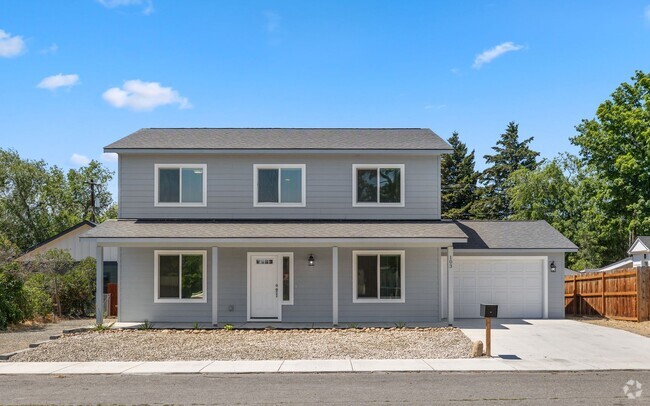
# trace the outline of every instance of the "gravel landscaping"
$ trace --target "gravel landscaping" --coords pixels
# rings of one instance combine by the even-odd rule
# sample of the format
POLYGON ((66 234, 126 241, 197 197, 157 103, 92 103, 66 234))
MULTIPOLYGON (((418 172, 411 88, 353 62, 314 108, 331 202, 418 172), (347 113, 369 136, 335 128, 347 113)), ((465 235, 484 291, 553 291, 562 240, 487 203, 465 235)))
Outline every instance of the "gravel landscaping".
POLYGON ((66 335, 59 339, 12 357, 9 361, 66 361, 73 362, 96 361, 157 361, 192 360, 344 359, 348 358, 361 359, 468 358, 471 348, 471 340, 456 328, 447 328, 335 329, 289 330, 114 330, 66 335))

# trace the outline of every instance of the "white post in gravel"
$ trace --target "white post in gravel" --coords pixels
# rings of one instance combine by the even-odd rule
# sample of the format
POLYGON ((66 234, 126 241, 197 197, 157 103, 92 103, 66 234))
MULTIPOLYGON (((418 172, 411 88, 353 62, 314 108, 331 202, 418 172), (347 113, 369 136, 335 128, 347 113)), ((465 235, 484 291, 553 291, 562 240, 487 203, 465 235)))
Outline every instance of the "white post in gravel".
POLYGON ((332 278, 333 283, 332 292, 333 300, 332 304, 333 308, 333 325, 338 325, 338 247, 334 246, 332 249, 332 278))
POLYGON ((454 322, 454 285, 453 262, 453 246, 449 246, 447 249, 447 296, 448 302, 447 306, 448 310, 448 324, 451 326, 454 322))
POLYGON ((96 244, 96 307, 95 311, 96 315, 96 324, 99 325, 103 324, 103 258, 103 247, 96 244))

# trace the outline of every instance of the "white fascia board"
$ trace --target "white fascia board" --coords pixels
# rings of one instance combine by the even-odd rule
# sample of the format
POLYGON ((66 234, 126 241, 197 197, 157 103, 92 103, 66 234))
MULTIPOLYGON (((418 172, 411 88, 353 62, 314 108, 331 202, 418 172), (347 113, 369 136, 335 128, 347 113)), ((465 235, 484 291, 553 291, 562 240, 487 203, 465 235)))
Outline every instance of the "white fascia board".
POLYGON ((330 246, 334 245, 355 247, 362 246, 375 246, 379 245, 392 246, 415 246, 430 247, 434 246, 441 247, 457 242, 465 242, 466 239, 450 238, 350 238, 233 238, 95 238, 97 244, 101 246, 143 247, 168 245, 173 246, 212 246, 216 244, 222 247, 230 246, 234 247, 239 246, 275 246, 280 247, 289 245, 305 247, 330 246))
POLYGON ((650 248, 645 245, 641 240, 637 238, 628 251, 628 254, 639 253, 646 253, 650 252, 650 248))
MULTIPOLYGON (((524 248, 516 249, 512 248, 508 249, 464 249, 454 248, 454 253, 482 253, 486 254, 491 253, 498 253, 511 254, 516 255, 524 253, 556 253, 577 252, 579 249, 557 248, 524 248)), ((444 250, 447 248, 443 248, 443 252, 444 250)))
POLYGON ((422 155, 426 156, 452 153, 454 150, 446 149, 438 149, 434 150, 424 149, 415 149, 411 150, 407 149, 396 150, 392 149, 154 149, 146 149, 128 148, 124 149, 118 148, 104 148, 104 152, 108 153, 127 154, 231 154, 252 154, 259 155, 268 154, 270 155, 277 154, 365 154, 402 155, 422 155))

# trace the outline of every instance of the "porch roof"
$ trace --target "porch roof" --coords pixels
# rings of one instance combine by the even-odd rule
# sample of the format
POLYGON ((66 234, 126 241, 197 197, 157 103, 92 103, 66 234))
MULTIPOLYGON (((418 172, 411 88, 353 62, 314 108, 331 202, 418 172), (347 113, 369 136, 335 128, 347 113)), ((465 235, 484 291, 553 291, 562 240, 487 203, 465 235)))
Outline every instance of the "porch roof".
POLYGON ((467 241, 467 237, 453 221, 299 221, 206 221, 122 220, 108 220, 85 233, 81 238, 92 238, 105 241, 116 240, 150 239, 185 240, 284 240, 390 240, 410 240, 451 243, 467 241))

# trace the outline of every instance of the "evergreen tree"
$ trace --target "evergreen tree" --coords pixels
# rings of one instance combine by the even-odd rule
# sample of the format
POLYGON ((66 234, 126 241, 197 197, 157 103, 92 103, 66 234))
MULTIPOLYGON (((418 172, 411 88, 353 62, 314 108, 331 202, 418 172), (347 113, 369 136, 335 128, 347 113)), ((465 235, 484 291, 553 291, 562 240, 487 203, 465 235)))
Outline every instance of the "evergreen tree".
POLYGON ((537 159, 539 153, 530 149, 529 144, 533 141, 533 136, 520 142, 518 132, 518 125, 514 121, 509 123, 504 133, 493 148, 496 154, 484 156, 486 163, 490 166, 481 173, 480 180, 483 186, 479 191, 479 195, 471 210, 473 216, 480 219, 507 219, 512 213, 507 190, 509 185, 508 180, 511 174, 522 168, 534 170, 538 167, 537 159))
POLYGON ((448 140, 453 149, 453 153, 443 156, 441 163, 441 171, 442 193, 441 199, 442 205, 442 218, 461 219, 469 217, 469 210, 476 197, 476 193, 478 174, 475 170, 475 151, 473 150, 468 155, 468 149, 465 143, 461 142, 457 132, 453 132, 452 136, 448 140))

